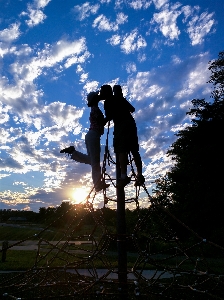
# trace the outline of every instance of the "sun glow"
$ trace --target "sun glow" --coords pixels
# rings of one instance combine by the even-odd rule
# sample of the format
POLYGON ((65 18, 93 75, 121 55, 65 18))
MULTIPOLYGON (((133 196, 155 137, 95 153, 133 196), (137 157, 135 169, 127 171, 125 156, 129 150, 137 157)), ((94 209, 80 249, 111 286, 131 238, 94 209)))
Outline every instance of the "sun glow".
POLYGON ((83 188, 74 188, 74 190, 72 196, 72 202, 75 203, 80 203, 85 200, 88 194, 88 192, 83 188))

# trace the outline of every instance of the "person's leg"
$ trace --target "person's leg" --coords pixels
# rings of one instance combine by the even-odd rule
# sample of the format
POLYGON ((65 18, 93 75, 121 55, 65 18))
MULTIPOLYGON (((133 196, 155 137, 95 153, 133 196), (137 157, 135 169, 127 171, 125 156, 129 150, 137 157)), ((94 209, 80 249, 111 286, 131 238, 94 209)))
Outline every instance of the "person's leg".
POLYGON ((134 159, 137 171, 135 186, 140 186, 144 184, 145 180, 144 176, 142 174, 142 162, 141 157, 139 151, 135 150, 133 150, 131 151, 134 159))
POLYGON ((131 178, 127 176, 127 164, 128 160, 127 153, 125 152, 121 152, 123 153, 119 153, 119 161, 121 173, 120 179, 119 177, 117 185, 119 187, 124 187, 128 184, 130 183, 131 179, 131 178))
POLYGON ((142 173, 142 162, 141 157, 139 151, 135 150, 134 152, 133 150, 131 151, 134 159, 137 171, 137 175, 141 175, 142 173))
POLYGON ((71 155, 71 159, 72 159, 78 162, 87 164, 91 165, 91 163, 89 155, 85 154, 82 153, 76 150, 74 150, 71 155))
POLYGON ((87 152, 90 158, 91 165, 92 169, 92 176, 94 187, 96 187, 100 182, 101 176, 100 157, 100 135, 97 131, 91 130, 87 133, 86 138, 86 142, 87 152))
POLYGON ((80 152, 76 150, 74 146, 70 146, 70 147, 65 148, 60 151, 60 153, 64 153, 69 154, 67 155, 71 157, 70 158, 76 161, 81 163, 90 164, 90 157, 87 155, 80 152))

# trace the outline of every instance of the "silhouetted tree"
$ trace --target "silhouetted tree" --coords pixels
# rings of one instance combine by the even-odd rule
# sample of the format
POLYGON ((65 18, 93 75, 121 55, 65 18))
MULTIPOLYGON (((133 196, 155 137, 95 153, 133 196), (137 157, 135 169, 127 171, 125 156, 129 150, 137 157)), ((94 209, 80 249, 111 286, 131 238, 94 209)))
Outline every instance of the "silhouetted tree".
POLYGON ((9 221, 10 218, 23 218, 28 222, 36 222, 38 218, 38 214, 32 211, 21 210, 1 209, 0 210, 0 222, 5 222, 9 221))
POLYGON ((197 99, 192 100, 193 108, 187 114, 193 116, 192 125, 187 127, 183 130, 179 131, 177 135, 178 139, 173 143, 167 154, 173 158, 174 165, 166 176, 157 180, 156 195, 161 204, 169 205, 171 209, 181 219, 202 235, 215 238, 215 234, 221 238, 221 232, 224 231, 224 219, 223 215, 224 203, 223 177, 224 163, 223 147, 224 125, 224 51, 219 54, 218 59, 209 63, 209 68, 211 75, 209 82, 213 84, 214 89, 211 95, 214 101, 208 102, 197 99))

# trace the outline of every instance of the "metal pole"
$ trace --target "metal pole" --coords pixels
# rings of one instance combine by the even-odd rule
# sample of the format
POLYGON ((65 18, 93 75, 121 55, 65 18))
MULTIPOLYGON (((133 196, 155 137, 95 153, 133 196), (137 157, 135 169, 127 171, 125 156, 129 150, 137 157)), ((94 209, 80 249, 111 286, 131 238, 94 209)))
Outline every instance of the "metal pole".
MULTIPOLYGON (((119 292, 121 296, 120 299, 127 299, 127 259, 126 238, 126 228, 125 207, 125 195, 124 188, 118 188, 116 189, 117 197, 117 238, 118 260, 118 276, 119 288, 119 292)), ((118 184, 118 180, 120 177, 120 167, 118 154, 116 154, 116 180, 118 184)))

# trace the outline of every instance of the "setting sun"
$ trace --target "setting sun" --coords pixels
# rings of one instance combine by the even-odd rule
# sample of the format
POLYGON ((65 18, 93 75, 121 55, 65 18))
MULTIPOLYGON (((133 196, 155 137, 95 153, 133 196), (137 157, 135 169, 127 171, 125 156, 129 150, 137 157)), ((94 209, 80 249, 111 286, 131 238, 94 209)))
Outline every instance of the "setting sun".
POLYGON ((88 194, 88 192, 83 188, 74 188, 74 190, 72 194, 72 202, 76 203, 80 203, 80 202, 84 201, 88 194))

